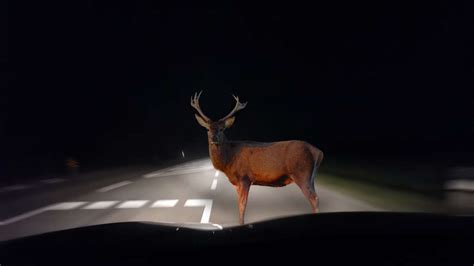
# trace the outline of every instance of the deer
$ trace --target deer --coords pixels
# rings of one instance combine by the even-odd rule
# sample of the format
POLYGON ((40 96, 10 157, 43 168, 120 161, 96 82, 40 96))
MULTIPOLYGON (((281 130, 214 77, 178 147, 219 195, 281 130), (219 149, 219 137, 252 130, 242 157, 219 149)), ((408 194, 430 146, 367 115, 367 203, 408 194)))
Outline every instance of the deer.
POLYGON ((251 185, 255 185, 275 187, 283 187, 294 182, 300 189, 305 197, 309 201, 313 213, 319 213, 319 200, 314 185, 316 175, 324 156, 322 151, 307 142, 299 140, 292 140, 273 142, 231 141, 226 138, 224 131, 232 126, 235 121, 235 114, 247 107, 247 102, 241 103, 238 96, 232 95, 236 102, 232 111, 221 119, 214 121, 204 114, 200 106, 199 101, 202 91, 191 96, 191 106, 196 110, 195 117, 198 123, 207 130, 209 154, 213 167, 224 173, 230 182, 236 188, 239 213, 239 224, 243 225, 249 190, 251 185))

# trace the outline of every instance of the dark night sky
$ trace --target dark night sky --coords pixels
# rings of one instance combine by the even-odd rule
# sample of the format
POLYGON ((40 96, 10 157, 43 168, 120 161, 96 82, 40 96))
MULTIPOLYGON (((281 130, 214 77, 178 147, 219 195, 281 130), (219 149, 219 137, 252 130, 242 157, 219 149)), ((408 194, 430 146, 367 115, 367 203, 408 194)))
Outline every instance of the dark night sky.
POLYGON ((205 131, 195 122, 189 99, 194 91, 203 89, 202 106, 208 115, 215 118, 225 115, 233 106, 232 92, 249 102, 248 107, 237 115, 235 127, 228 132, 228 138, 267 141, 290 139, 306 139, 327 153, 408 153, 473 150, 474 121, 473 117, 474 35, 472 4, 467 1, 392 1, 328 1, 310 6, 280 4, 273 2, 264 5, 244 4, 240 1, 194 6, 177 1, 140 1, 31 1, 2 4, 2 57, 0 133, 2 149, 1 158, 6 164, 38 158, 54 160, 73 155, 89 162, 138 160, 152 156, 163 158, 176 156, 181 149, 207 153, 205 131))

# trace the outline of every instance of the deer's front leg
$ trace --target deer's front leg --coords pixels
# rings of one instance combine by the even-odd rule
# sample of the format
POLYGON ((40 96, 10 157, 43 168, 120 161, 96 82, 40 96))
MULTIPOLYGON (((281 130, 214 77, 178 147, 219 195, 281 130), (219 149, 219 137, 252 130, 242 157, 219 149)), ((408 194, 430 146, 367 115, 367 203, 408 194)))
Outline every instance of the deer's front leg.
POLYGON ((236 187, 237 191, 238 198, 239 216, 239 222, 242 226, 244 223, 244 218, 247 201, 249 189, 250 189, 250 181, 247 179, 243 180, 240 180, 236 187))

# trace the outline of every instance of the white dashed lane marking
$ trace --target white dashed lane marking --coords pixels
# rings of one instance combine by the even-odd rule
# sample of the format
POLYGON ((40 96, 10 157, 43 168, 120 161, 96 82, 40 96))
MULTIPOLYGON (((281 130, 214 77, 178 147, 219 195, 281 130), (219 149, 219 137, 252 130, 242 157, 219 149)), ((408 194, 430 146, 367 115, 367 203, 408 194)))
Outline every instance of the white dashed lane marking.
POLYGON ((209 223, 210 215, 211 214, 212 206, 213 201, 210 199, 190 199, 186 201, 184 205, 186 207, 204 207, 204 210, 201 219, 200 223, 209 223))
POLYGON ((106 209, 111 207, 119 202, 120 201, 99 201, 90 204, 84 207, 83 209, 106 209))
POLYGON ((176 206, 176 205, 178 202, 178 200, 176 199, 172 200, 158 200, 152 204, 151 208, 167 208, 176 206))
POLYGON ((104 187, 97 190, 97 192, 107 192, 117 188, 122 187, 124 186, 133 183, 130 181, 123 181, 121 182, 104 187))
POLYGON ((55 210, 69 210, 77 208, 87 203, 88 202, 63 202, 65 203, 60 203, 52 205, 35 210, 16 216, 3 221, 0 221, 0 225, 5 225, 20 221, 21 220, 40 214, 46 211, 55 210))
MULTIPOLYGON (((85 201, 71 202, 66 202, 58 203, 44 207, 13 217, 12 217, 0 222, 0 226, 6 225, 20 221, 42 213, 48 211, 63 211, 79 209, 86 210, 99 210, 115 208, 116 209, 135 209, 145 207, 150 200, 133 200, 123 201, 111 200, 109 201, 103 201, 89 202, 85 201)), ((190 199, 185 202, 184 207, 204 207, 203 212, 200 223, 209 223, 213 201, 210 199, 190 199)), ((179 201, 178 199, 164 199, 162 200, 157 200, 148 208, 170 208, 175 207, 179 201)))
POLYGON ((39 209, 22 214, 5 220, 4 221, 0 221, 0 225, 6 225, 22 220, 39 214, 47 210, 47 208, 43 208, 39 209))
POLYGON ((69 210, 77 208, 87 203, 88 202, 84 202, 80 201, 82 202, 67 202, 55 204, 48 207, 47 206, 47 210, 69 210))
POLYGON ((217 186, 217 182, 218 180, 217 179, 213 179, 213 181, 211 185, 211 190, 215 190, 217 186))
POLYGON ((126 201, 117 206, 117 208, 123 209, 130 208, 140 208, 144 206, 150 200, 128 200, 130 201, 126 201))

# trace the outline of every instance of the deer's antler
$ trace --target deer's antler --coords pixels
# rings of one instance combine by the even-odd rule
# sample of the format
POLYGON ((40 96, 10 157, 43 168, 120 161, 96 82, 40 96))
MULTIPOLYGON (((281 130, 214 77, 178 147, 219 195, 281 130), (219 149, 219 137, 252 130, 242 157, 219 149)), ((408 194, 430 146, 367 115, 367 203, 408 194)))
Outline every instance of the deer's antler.
POLYGON ((197 110, 197 111, 204 120, 206 120, 206 122, 210 122, 211 121, 210 118, 205 115, 202 111, 199 104, 199 99, 202 93, 202 89, 199 93, 200 94, 195 93, 193 97, 191 97, 191 103, 190 103, 193 108, 197 110))
POLYGON ((234 95, 232 95, 236 101, 236 104, 233 110, 227 115, 219 120, 220 121, 224 121, 229 118, 233 116, 234 116, 235 113, 245 108, 248 102, 242 103, 239 102, 239 97, 234 95))

